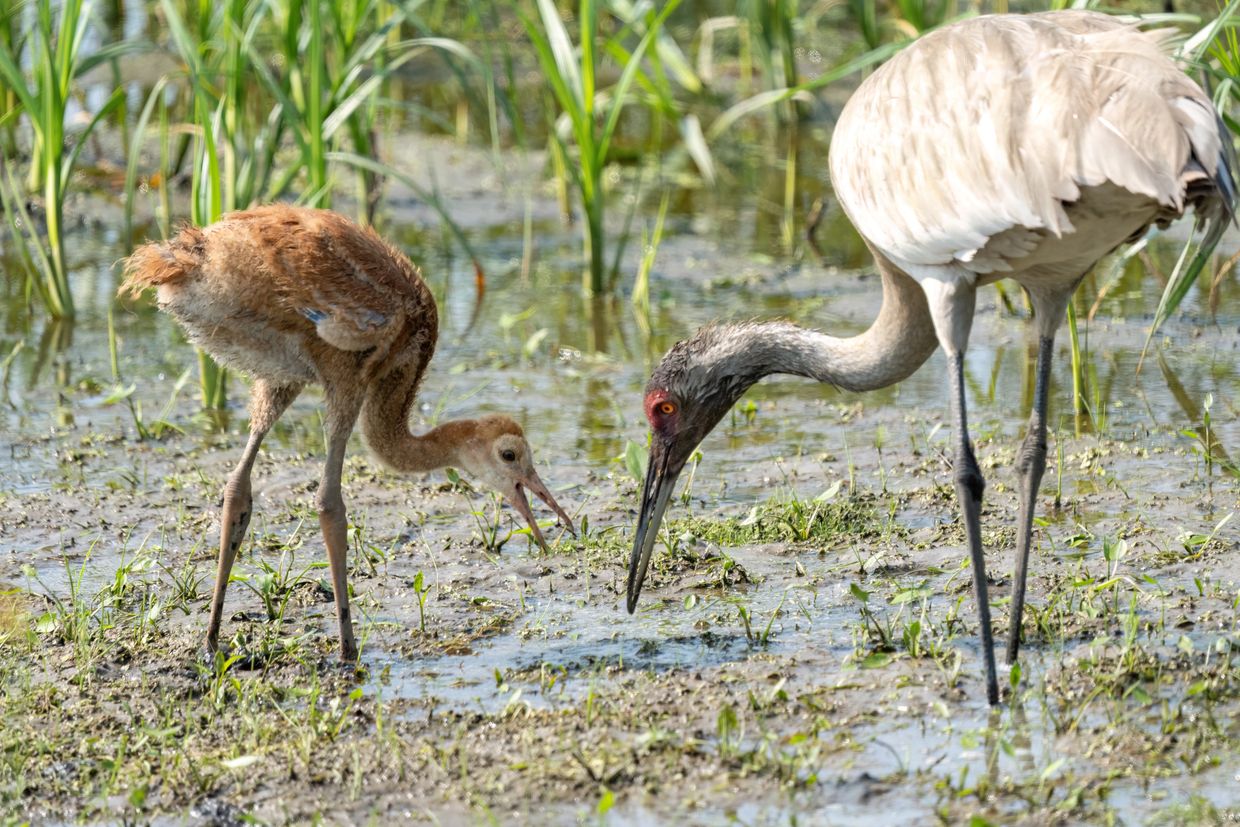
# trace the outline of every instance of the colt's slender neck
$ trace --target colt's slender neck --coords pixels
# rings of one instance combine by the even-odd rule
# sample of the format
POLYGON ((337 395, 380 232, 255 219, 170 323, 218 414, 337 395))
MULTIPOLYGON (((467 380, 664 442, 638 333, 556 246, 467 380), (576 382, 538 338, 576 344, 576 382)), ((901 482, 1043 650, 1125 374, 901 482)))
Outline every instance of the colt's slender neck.
POLYGON ((477 425, 475 420, 457 420, 443 424, 422 435, 411 433, 409 421, 422 371, 419 366, 407 365, 395 369, 369 386, 361 415, 362 429, 365 440, 376 457, 394 470, 410 473, 425 472, 449 466, 462 467, 461 449, 476 435, 477 425))
POLYGON ((377 422, 367 420, 362 423, 366 442, 376 457, 395 471, 407 473, 425 472, 449 466, 462 467, 458 448, 469 435, 465 432, 473 426, 473 420, 459 420, 445 423, 422 435, 413 434, 405 423, 377 422))

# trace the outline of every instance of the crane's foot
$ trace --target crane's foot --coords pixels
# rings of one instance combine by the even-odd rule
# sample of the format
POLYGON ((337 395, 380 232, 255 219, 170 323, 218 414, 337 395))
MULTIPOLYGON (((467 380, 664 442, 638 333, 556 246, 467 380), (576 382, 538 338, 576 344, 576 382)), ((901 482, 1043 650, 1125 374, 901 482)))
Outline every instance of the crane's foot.
POLYGON ((197 662, 203 671, 206 678, 221 671, 232 654, 228 646, 220 647, 217 642, 208 641, 206 646, 199 650, 197 662))
POLYGON ((279 654, 250 646, 247 638, 240 634, 221 646, 217 641, 208 640, 199 655, 199 662, 209 670, 220 670, 226 662, 229 668, 247 670, 264 668, 279 658, 279 654))
POLYGON ((360 661, 355 651, 353 657, 346 657, 342 651, 338 658, 327 657, 322 664, 322 669, 334 672, 345 679, 366 680, 370 675, 370 669, 360 661))

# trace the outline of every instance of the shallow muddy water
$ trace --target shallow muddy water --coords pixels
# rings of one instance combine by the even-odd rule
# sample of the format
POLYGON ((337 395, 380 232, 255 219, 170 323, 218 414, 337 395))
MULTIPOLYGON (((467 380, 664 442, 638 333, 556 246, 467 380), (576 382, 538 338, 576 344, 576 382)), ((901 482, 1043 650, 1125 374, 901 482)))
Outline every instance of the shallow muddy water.
MULTIPOLYGON (((1140 374, 1136 364, 1162 283, 1137 262, 1109 288, 1084 331, 1092 420, 1072 416, 1067 334, 1059 337, 1051 405, 1052 443, 1030 580, 1031 633, 1003 707, 992 713, 984 702, 974 611, 951 481, 942 356, 896 387, 860 396, 786 377, 762 382, 702 445, 702 460, 666 534, 637 614, 624 613, 623 586, 638 487, 622 460, 628 443, 646 445, 640 398, 650 368, 670 345, 710 319, 782 316, 842 335, 863 330, 878 310, 879 284, 837 207, 819 231, 825 259, 779 242, 780 200, 749 184, 783 177, 777 161, 761 160, 675 206, 654 270, 651 317, 639 319, 626 297, 591 303, 579 295, 579 241, 542 185, 542 156, 504 155, 502 169, 482 150, 404 135, 392 142, 393 162, 418 178, 434 170, 443 196, 481 254, 488 281, 479 306, 470 262, 453 250, 430 210, 393 184, 381 211, 383 232, 419 263, 440 304, 441 338, 413 426, 484 412, 505 412, 523 422, 546 482, 587 531, 542 553, 522 533, 495 544, 519 524, 486 493, 448 484, 442 472, 405 480, 379 468, 355 438, 344 476, 353 551, 350 576, 364 672, 356 677, 334 666, 335 624, 313 502, 323 449, 317 392, 305 392, 266 441, 254 475, 256 515, 229 594, 224 634, 269 658, 237 666, 229 703, 211 707, 211 671, 193 671, 213 576, 219 491, 245 440, 244 384, 233 380, 231 409, 217 418, 199 412, 195 377, 172 392, 195 358, 174 325, 147 302, 114 304, 118 260, 126 254, 116 210, 105 197, 76 201, 72 254, 80 318, 70 332, 29 319, 10 280, 0 330, 0 458, 0 584, 22 600, 44 660, 21 678, 26 696, 56 698, 9 714, 11 734, 57 726, 73 744, 115 742, 118 732, 165 732, 159 717, 209 707, 214 736, 195 735, 192 783, 133 762, 167 749, 155 736, 135 738, 128 758, 94 746, 56 763, 41 753, 24 768, 13 812, 43 823, 65 818, 203 823, 394 820, 647 823, 850 824, 987 821, 1177 823, 1240 817, 1240 647, 1236 480, 1227 469, 1240 444, 1240 284, 1231 273, 1211 296, 1195 292, 1157 337, 1140 374), (842 479, 824 509, 851 508, 856 521, 808 541, 719 539, 770 513, 787 520, 842 479), (85 606, 104 649, 86 660, 51 620, 52 598, 85 606), (132 408, 109 397, 129 385, 144 422, 170 424, 162 438, 139 441, 132 408), (1199 444, 1209 397, 1215 461, 1207 465, 1199 444), (113 307, 121 376, 112 377, 106 329, 113 307), (265 576, 285 603, 272 621, 259 592, 265 576), (525 211, 533 225, 532 269, 523 277, 525 211), (144 777, 158 780, 140 806, 128 797, 144 777), (198 586, 177 598, 186 571, 198 586)), ((1016 497, 1011 464, 1032 393, 1032 341, 1025 322, 986 291, 966 363, 971 423, 989 485, 983 519, 998 634, 1005 632, 1016 497)), ((800 168, 825 190, 824 127, 801 148, 800 168)), ((1151 244, 1153 265, 1169 271, 1179 244, 1170 238, 1151 244)), ((1103 266, 1079 298, 1084 316, 1105 279, 1103 266)), ((621 271, 627 283, 640 251, 630 250, 621 271)))

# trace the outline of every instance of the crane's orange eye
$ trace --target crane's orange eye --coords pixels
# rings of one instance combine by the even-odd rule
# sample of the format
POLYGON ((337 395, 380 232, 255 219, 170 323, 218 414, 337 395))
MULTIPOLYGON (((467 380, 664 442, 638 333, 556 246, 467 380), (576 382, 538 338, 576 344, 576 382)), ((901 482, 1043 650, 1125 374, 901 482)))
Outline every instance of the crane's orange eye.
POLYGON ((669 416, 677 412, 677 408, 674 402, 664 401, 658 407, 659 412, 665 416, 669 416))

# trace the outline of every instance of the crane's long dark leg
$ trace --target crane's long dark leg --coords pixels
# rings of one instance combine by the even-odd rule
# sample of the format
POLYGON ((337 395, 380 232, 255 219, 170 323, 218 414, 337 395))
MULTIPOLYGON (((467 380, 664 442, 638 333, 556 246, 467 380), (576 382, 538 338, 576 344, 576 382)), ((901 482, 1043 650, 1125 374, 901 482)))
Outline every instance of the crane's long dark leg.
POLYGON ((1015 566, 1011 604, 1011 621, 1006 658, 1009 664, 1016 663, 1021 634, 1028 561, 1032 539, 1032 525, 1038 490, 1045 470, 1047 454, 1046 423, 1050 371, 1053 354, 1053 336, 1042 335, 1039 340, 1034 399, 1026 436, 1020 447, 1016 465, 1020 478, 1020 509, 1015 566))
POLYGON ((328 407, 326 422, 328 452, 317 499, 321 527, 328 556, 340 633, 340 650, 344 661, 357 661, 357 652, 351 619, 347 581, 347 516, 341 489, 341 477, 347 443, 361 407, 360 399, 346 398, 330 385, 327 389, 328 407))
POLYGON ((258 379, 252 388, 250 404, 250 436, 239 463, 230 476, 224 488, 217 574, 207 632, 206 643, 208 651, 215 652, 218 648, 218 638, 227 586, 237 551, 246 534, 252 511, 251 474, 261 443, 266 434, 301 391, 302 386, 276 386, 258 379))
POLYGON ((969 548, 975 597, 978 606, 979 628, 986 673, 988 703, 992 705, 998 704, 998 691, 984 555, 980 533, 980 514, 985 482, 975 457, 968 434, 966 408, 963 385, 963 351, 949 356, 949 376, 951 388, 951 407, 956 437, 954 469, 957 496, 963 512, 969 548))
POLYGON ((985 483, 969 440, 963 376, 964 358, 975 307, 976 293, 972 284, 961 278, 958 282, 927 281, 921 284, 926 293, 936 333, 947 356, 950 388, 950 405, 954 428, 954 470, 956 493, 962 509, 969 548, 975 597, 978 606, 979 630, 986 675, 988 702, 992 705, 998 704, 998 692, 984 555, 980 535, 980 511, 985 483))

